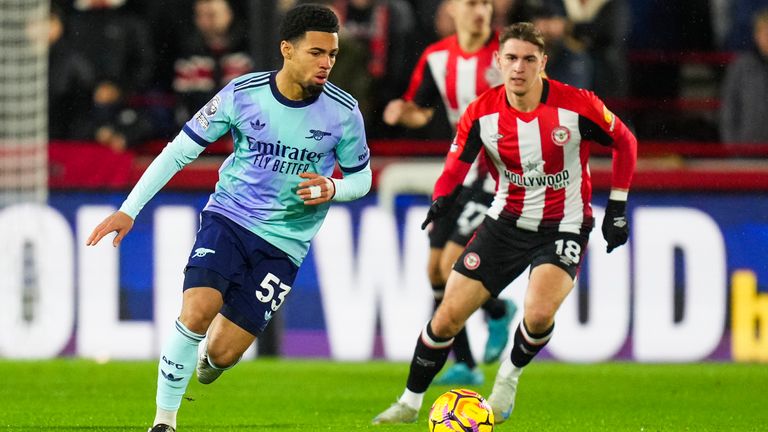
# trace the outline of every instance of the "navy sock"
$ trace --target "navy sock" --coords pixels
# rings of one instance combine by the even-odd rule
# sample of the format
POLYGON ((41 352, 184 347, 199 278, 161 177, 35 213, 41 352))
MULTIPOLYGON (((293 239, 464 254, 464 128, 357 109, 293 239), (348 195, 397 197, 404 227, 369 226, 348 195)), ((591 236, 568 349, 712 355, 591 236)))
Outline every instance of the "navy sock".
POLYGON ((548 342, 551 338, 554 327, 554 323, 545 331, 539 334, 535 334, 528 332, 523 319, 520 324, 515 332, 513 349, 510 355, 513 365, 519 368, 526 366, 548 342))
POLYGON ((442 368, 445 364, 453 342, 453 338, 440 338, 435 336, 431 329, 431 320, 422 331, 418 339, 413 358, 411 362, 406 388, 415 393, 424 393, 427 389, 436 375, 442 368))
POLYGON ((452 347, 452 351, 455 357, 456 363, 465 363, 470 369, 474 369, 476 367, 476 363, 473 357, 469 343, 466 328, 462 328, 458 334, 454 337, 454 341, 452 347))
POLYGON ((507 305, 505 301, 497 298, 491 298, 480 307, 487 312, 490 318, 496 320, 504 317, 507 312, 507 305))
POLYGON ((434 304, 433 305, 433 310, 436 310, 441 303, 444 295, 445 287, 445 283, 441 284, 432 284, 432 288, 434 304))

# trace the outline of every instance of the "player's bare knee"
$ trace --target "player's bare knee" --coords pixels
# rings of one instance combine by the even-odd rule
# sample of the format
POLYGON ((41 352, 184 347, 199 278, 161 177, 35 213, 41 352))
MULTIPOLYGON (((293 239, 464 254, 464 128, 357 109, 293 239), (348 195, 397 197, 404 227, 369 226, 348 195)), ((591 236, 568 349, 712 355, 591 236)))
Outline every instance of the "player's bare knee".
POLYGON ((200 310, 186 308, 182 310, 179 320, 191 331, 200 334, 205 334, 207 331, 212 321, 213 317, 212 317, 200 310))
POLYGON ((446 281, 439 266, 428 266, 428 278, 431 285, 438 285, 445 284, 446 281))
POLYGON ((441 262, 441 264, 439 268, 440 272, 440 277, 441 277, 443 281, 447 281, 453 268, 453 261, 443 261, 445 262, 441 262))
POLYGON ((526 308, 525 313, 525 324, 528 330, 533 333, 540 333, 549 329, 554 321, 554 313, 555 311, 545 307, 535 307, 530 310, 526 308))
POLYGON ((431 328, 434 335, 443 338, 450 338, 455 336, 460 331, 463 326, 464 325, 446 314, 436 314, 431 321, 431 328))
POLYGON ((242 354, 222 344, 209 343, 207 350, 207 355, 210 362, 220 368, 227 368, 233 365, 238 361, 242 354))

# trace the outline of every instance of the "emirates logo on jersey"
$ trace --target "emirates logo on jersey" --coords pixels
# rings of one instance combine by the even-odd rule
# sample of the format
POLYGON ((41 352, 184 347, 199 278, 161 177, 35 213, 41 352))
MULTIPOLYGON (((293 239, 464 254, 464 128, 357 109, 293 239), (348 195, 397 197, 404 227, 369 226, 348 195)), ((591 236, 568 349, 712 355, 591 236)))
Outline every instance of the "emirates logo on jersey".
POLYGON ((554 144, 560 146, 564 146, 570 140, 571 136, 571 132, 567 127, 563 126, 558 126, 552 130, 551 136, 554 144))
POLYGON ((463 262, 464 266, 469 270, 474 270, 478 268, 481 262, 480 258, 478 254, 474 252, 470 252, 464 257, 463 262))

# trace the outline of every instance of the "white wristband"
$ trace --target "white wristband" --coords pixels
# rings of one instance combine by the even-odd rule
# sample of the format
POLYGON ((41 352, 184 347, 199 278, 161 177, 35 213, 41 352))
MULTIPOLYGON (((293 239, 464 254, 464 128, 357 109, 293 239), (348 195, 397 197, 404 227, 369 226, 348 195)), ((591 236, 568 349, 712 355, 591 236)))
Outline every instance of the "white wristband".
POLYGON ((610 200, 619 201, 627 201, 628 197, 628 191, 625 191, 611 190, 609 197, 610 200))
POLYGON ((318 198, 321 196, 322 192, 321 187, 316 185, 317 186, 311 186, 309 187, 310 197, 312 199, 318 198))

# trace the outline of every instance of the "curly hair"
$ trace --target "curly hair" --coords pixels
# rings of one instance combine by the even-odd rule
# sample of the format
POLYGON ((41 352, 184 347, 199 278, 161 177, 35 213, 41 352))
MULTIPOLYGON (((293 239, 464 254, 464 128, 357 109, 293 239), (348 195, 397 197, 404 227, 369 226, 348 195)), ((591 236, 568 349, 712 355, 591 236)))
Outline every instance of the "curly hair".
POLYGON ((337 33, 339 30, 339 24, 337 16, 327 7, 316 4, 304 4, 296 7, 289 10, 282 21, 280 28, 280 39, 287 41, 294 42, 303 37, 307 31, 318 31, 330 33, 337 33))

